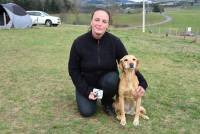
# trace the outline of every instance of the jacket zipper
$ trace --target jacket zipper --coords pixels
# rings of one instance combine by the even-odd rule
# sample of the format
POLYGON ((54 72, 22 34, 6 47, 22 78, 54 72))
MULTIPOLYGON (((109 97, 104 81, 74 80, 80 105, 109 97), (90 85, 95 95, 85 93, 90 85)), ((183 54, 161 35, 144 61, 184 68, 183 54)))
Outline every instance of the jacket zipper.
POLYGON ((100 41, 98 39, 97 44, 97 49, 98 61, 98 65, 100 65, 100 41))

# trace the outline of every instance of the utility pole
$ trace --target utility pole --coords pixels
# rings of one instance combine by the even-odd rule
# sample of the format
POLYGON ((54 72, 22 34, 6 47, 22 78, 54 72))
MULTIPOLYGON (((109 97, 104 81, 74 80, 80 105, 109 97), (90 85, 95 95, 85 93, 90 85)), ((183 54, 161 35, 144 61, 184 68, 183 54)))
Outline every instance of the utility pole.
POLYGON ((145 7, 145 0, 143 0, 143 20, 142 31, 145 32, 145 12, 146 14, 145 7))

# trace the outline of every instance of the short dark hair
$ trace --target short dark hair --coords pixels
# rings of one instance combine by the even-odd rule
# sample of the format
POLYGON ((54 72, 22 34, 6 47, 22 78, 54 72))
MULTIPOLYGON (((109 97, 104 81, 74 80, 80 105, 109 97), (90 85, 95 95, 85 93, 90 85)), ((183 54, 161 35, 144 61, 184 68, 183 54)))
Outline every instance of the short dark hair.
POLYGON ((112 24, 112 19, 110 11, 104 8, 98 7, 99 8, 95 8, 91 13, 91 20, 93 17, 95 12, 98 11, 103 11, 107 13, 109 17, 109 24, 112 24))

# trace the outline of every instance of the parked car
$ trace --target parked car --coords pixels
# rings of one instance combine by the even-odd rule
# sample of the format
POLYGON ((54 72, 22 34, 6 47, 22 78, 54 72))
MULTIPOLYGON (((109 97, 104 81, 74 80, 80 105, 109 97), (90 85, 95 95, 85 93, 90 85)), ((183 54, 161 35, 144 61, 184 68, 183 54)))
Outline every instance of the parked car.
POLYGON ((35 25, 39 24, 41 25, 45 25, 50 27, 51 26, 59 26, 57 25, 61 24, 61 19, 59 17, 51 16, 48 14, 42 11, 26 11, 30 16, 32 20, 32 24, 35 25))

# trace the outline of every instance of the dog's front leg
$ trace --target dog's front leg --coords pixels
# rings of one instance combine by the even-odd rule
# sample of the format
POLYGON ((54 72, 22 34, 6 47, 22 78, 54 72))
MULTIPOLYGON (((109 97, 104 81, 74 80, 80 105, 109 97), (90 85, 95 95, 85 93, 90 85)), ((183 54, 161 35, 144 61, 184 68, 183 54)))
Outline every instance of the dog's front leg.
POLYGON ((126 119, 125 115, 124 102, 124 97, 123 96, 119 96, 120 112, 121 114, 121 119, 120 124, 124 126, 126 125, 126 119))
POLYGON ((133 124, 134 126, 138 126, 139 124, 140 108, 141 104, 141 97, 137 99, 136 102, 136 110, 134 119, 133 124))

